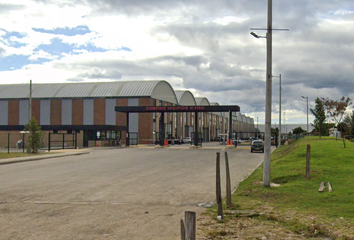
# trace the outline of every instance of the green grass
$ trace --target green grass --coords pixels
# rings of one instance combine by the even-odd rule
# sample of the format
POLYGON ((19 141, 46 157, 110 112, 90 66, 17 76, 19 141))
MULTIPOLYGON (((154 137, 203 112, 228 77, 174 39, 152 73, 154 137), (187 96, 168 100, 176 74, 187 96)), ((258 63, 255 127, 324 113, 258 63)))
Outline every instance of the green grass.
POLYGON ((320 140, 316 137, 308 137, 274 151, 271 157, 271 182, 280 184, 282 186, 268 188, 260 184, 263 176, 263 171, 262 166, 258 169, 247 179, 241 183, 234 197, 237 203, 238 198, 246 197, 248 199, 258 200, 285 209, 289 208, 296 209, 301 212, 317 215, 327 218, 336 218, 341 217, 354 221, 354 143, 347 141, 345 149, 341 139, 335 140, 335 138, 324 137, 320 140), (306 152, 307 144, 311 145, 310 166, 310 179, 306 179, 305 166, 306 168, 306 152), (326 183, 326 191, 321 193, 317 191, 322 180, 326 183), (327 182, 331 183, 334 192, 329 193, 327 187, 327 182))
MULTIPOLYGON (((321 140, 317 137, 306 137, 287 146, 283 146, 272 153, 271 158, 271 183, 278 183, 280 187, 265 187, 261 184, 263 176, 263 166, 259 167, 252 175, 242 182, 232 197, 233 207, 228 209, 249 210, 255 210, 261 213, 255 220, 271 224, 280 225, 297 234, 310 238, 321 236, 333 239, 354 239, 354 143, 346 140, 346 148, 344 148, 342 140, 323 136, 321 140), (306 151, 308 143, 311 147, 310 162, 310 179, 306 179, 306 151), (318 192, 321 181, 326 182, 326 189, 323 193, 318 192), (331 183, 334 192, 328 192, 327 182, 331 183)), ((232 225, 231 219, 238 218, 238 216, 226 216, 222 223, 232 225)), ((208 211, 216 221, 216 206, 208 211)), ((227 209, 224 199, 223 209, 227 209)), ((221 232, 218 236, 222 236, 221 232)))
POLYGON ((0 155, 0 159, 5 159, 12 158, 23 157, 32 156, 48 154, 53 154, 51 153, 47 153, 49 152, 43 153, 36 153, 38 154, 27 153, 17 152, 13 153, 1 152, 0 155))

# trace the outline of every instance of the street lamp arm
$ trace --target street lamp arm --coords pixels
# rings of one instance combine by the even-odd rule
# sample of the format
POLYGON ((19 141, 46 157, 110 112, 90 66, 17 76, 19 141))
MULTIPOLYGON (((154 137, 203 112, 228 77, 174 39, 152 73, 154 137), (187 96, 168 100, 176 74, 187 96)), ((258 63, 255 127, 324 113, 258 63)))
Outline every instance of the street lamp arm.
POLYGON ((264 36, 260 36, 253 32, 249 33, 256 38, 267 38, 264 36))

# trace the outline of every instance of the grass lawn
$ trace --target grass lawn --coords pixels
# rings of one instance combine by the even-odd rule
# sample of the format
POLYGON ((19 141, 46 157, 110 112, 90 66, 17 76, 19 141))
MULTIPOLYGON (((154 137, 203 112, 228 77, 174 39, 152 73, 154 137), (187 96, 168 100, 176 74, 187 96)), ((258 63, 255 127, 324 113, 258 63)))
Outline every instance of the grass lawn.
POLYGON ((39 153, 35 154, 18 152, 9 152, 11 153, 4 152, 0 152, 0 159, 14 158, 21 157, 34 156, 48 154, 53 154, 51 153, 46 152, 44 153, 39 153))
MULTIPOLYGON (((260 225, 264 223, 282 225, 286 230, 303 237, 327 237, 331 239, 354 239, 354 143, 346 140, 346 148, 344 148, 342 139, 336 140, 330 137, 306 137, 274 151, 271 156, 271 183, 281 184, 277 187, 265 187, 261 184, 263 176, 263 167, 261 166, 239 186, 232 198, 235 205, 233 209, 252 210, 263 213, 255 219, 260 225), (310 179, 306 179, 306 152, 307 144, 311 145, 310 164, 310 179), (326 188, 324 192, 318 192, 319 185, 324 180, 326 188), (328 192, 327 182, 332 184, 333 192, 328 192)), ((210 211, 216 216, 215 208, 210 211)), ((231 216, 232 221, 238 216, 231 216)), ((223 222, 230 221, 230 217, 223 222)))

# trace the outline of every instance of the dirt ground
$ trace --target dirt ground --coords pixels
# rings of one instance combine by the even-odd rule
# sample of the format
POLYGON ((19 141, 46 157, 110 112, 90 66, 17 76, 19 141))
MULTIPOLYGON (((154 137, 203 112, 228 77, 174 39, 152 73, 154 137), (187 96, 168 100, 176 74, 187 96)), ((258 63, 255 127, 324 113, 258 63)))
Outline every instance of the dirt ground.
POLYGON ((284 239, 288 240, 309 239, 319 239, 323 240, 340 239, 354 239, 354 227, 346 219, 339 218, 334 221, 329 222, 315 216, 305 216, 300 214, 295 210, 290 209, 285 212, 277 211, 274 207, 270 207, 264 204, 256 210, 257 216, 253 216, 254 211, 238 211, 238 215, 233 211, 231 215, 226 209, 224 220, 220 221, 216 220, 214 214, 209 211, 204 212, 198 219, 198 235, 197 239, 203 240, 212 239, 257 239, 261 240, 272 239, 284 239))

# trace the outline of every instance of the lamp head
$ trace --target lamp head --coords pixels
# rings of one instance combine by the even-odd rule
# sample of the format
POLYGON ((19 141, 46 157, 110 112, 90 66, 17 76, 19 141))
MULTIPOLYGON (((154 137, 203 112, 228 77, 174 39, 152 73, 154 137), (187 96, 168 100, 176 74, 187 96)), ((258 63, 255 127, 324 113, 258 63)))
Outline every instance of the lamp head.
POLYGON ((250 34, 256 38, 260 38, 259 37, 256 33, 252 32, 250 34))

